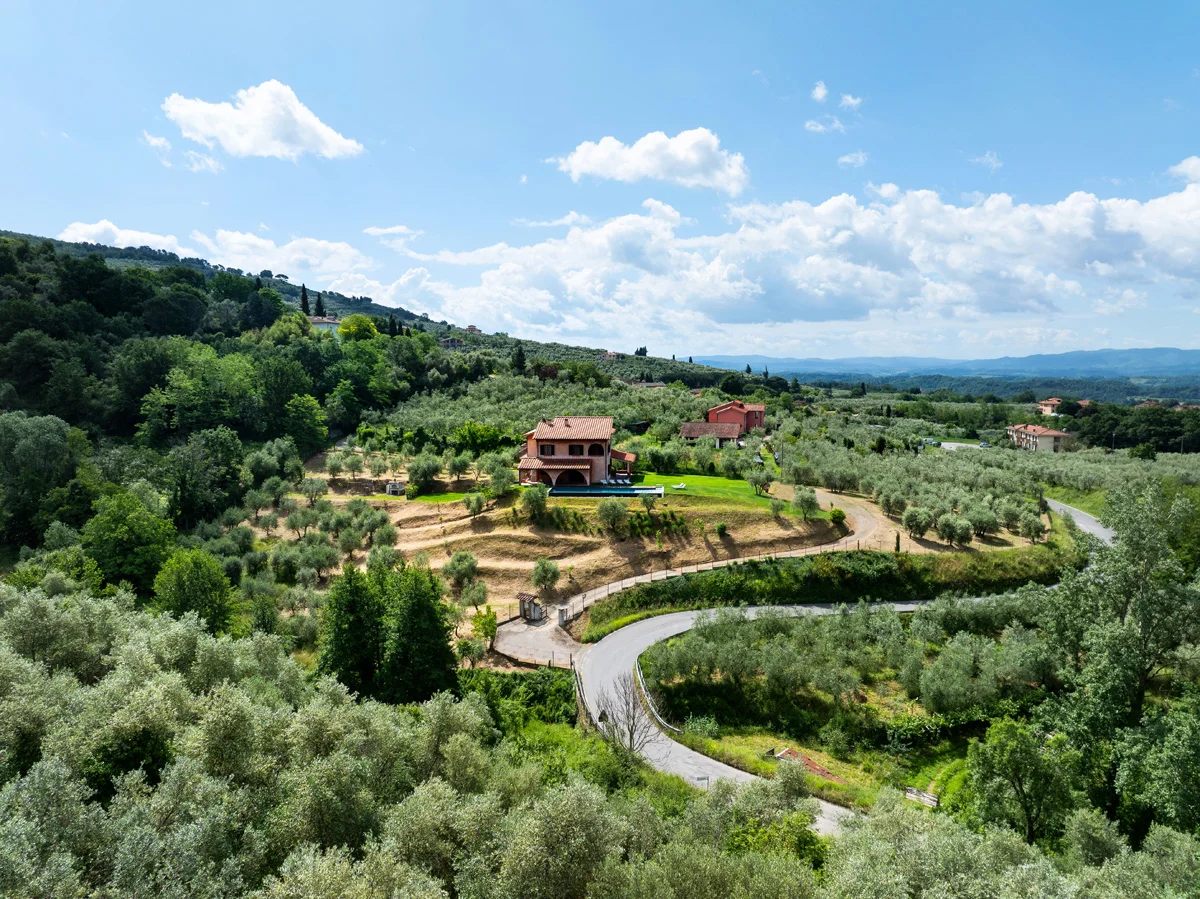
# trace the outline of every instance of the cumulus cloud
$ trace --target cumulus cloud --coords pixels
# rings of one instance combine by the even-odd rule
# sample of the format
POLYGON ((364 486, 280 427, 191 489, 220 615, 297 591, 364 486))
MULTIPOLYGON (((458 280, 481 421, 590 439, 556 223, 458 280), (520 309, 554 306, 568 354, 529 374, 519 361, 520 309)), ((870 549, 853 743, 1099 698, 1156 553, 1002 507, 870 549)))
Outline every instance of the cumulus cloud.
POLYGON ((189 150, 184 153, 187 167, 191 172, 217 174, 224 170, 223 164, 211 156, 195 151, 189 150))
POLYGON ((249 271, 268 269, 289 273, 329 277, 368 268, 373 264, 371 259, 349 244, 305 237, 293 238, 281 244, 256 234, 221 229, 211 236, 195 230, 188 236, 194 247, 184 245, 174 236, 121 228, 106 219, 94 223, 75 222, 69 225, 58 235, 59 240, 91 242, 120 247, 135 247, 144 246, 173 252, 181 256, 202 257, 212 262, 249 271))
POLYGON ((1190 182, 1200 182, 1200 157, 1196 156, 1192 156, 1169 168, 1168 172, 1172 175, 1190 182))
POLYGON ((861 150, 860 150, 840 156, 837 161, 840 166, 847 166, 860 167, 866 164, 868 160, 869 154, 861 150))
POLYGON ((548 159, 577 183, 584 175, 630 183, 644 179, 660 180, 691 188, 710 188, 735 196, 740 194, 748 182, 749 174, 742 155, 722 149, 717 135, 702 127, 681 132, 672 138, 660 131, 647 134, 629 146, 614 137, 606 136, 598 142, 582 142, 568 156, 548 159))
POLYGON ((175 235, 165 235, 120 228, 106 218, 93 223, 73 222, 57 235, 58 240, 73 242, 87 242, 119 247, 145 247, 172 252, 182 256, 197 256, 197 251, 182 245, 175 235))
POLYGON ((981 165, 987 167, 993 172, 1002 167, 1003 163, 994 151, 989 150, 980 156, 974 157, 969 159, 970 163, 981 165))
POLYGON ((823 80, 818 80, 810 94, 812 99, 822 104, 826 99, 828 95, 828 90, 826 85, 823 80))
POLYGON ((371 259, 349 244, 307 237, 295 237, 282 244, 256 234, 222 229, 210 236, 194 230, 190 236, 204 251, 200 254, 211 261, 249 271, 258 271, 265 269, 287 273, 294 277, 298 274, 311 274, 317 277, 330 277, 346 272, 369 268, 373 264, 371 259))
POLYGON ((809 120, 805 122, 805 129, 810 132, 821 134, 821 133, 844 132, 845 128, 843 124, 837 116, 825 116, 818 120, 809 120))
POLYGON ((842 94, 839 105, 844 108, 856 110, 860 107, 863 101, 863 97, 856 97, 850 94, 842 94))
POLYGON ((295 160, 307 152, 331 159, 359 155, 363 150, 362 144, 344 136, 323 122, 299 100, 292 88, 273 79, 237 92, 234 103, 186 98, 177 93, 168 96, 161 106, 168 118, 179 127, 184 137, 211 148, 218 145, 226 152, 235 157, 257 156, 295 160))
POLYGON ((520 245, 498 243, 480 248, 405 254, 419 265, 394 282, 373 281, 364 273, 354 273, 338 287, 455 320, 470 319, 493 330, 608 345, 622 339, 634 346, 648 332, 683 335, 696 351, 731 346, 778 355, 792 341, 809 354, 846 355, 850 350, 897 354, 905 333, 921 335, 923 347, 960 347, 960 331, 983 345, 1009 351, 1099 340, 1092 328, 1078 334, 1054 320, 1107 315, 1154 304, 1170 294, 1191 308, 1200 277, 1200 182, 1148 201, 1105 199, 1080 191, 1054 203, 1023 204, 1000 192, 963 206, 933 192, 868 183, 866 203, 844 194, 819 202, 749 203, 728 208, 730 227, 699 235, 678 233, 685 219, 673 206, 649 199, 640 212, 573 226, 566 233, 520 245))

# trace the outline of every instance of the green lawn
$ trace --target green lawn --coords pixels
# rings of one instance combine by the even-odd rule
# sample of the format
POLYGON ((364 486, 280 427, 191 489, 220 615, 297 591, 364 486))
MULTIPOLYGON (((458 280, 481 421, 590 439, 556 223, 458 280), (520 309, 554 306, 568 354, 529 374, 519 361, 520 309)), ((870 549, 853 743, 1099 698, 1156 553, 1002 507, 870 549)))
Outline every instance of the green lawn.
MULTIPOLYGON (((654 486, 663 486, 665 497, 679 496, 708 497, 769 510, 771 496, 756 496, 753 487, 744 480, 714 476, 692 475, 664 475, 652 473, 644 473, 638 483, 643 485, 654 486), (683 483, 687 485, 685 490, 672 490, 672 485, 683 483)), ((821 510, 812 517, 828 519, 829 515, 828 510, 821 510)))
POLYGON ((1097 489, 1086 491, 1075 488, 1062 486, 1044 486, 1044 495, 1048 498, 1062 502, 1077 508, 1098 518, 1106 511, 1106 499, 1103 490, 1097 489))
POLYGON ((437 503, 460 502, 467 495, 469 491, 446 491, 427 495, 423 494, 414 498, 414 501, 430 503, 437 503))

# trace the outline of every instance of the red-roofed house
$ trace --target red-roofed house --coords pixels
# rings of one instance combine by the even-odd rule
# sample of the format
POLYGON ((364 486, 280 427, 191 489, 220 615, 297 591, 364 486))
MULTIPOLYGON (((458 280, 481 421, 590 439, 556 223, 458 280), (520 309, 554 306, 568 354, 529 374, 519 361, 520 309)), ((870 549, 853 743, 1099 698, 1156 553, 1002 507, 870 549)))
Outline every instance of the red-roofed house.
POLYGON ((636 455, 612 450, 613 421, 611 417, 575 417, 559 416, 552 421, 542 420, 533 431, 526 433, 527 443, 525 454, 518 463, 520 482, 524 484, 542 483, 552 486, 586 486, 606 479, 614 460, 631 467, 636 455))
POLYGON ((1006 432, 1012 442, 1019 448, 1033 451, 1054 452, 1060 451, 1064 439, 1070 435, 1065 432, 1037 425, 1027 424, 1020 424, 1007 427, 1006 432))
POLYGON ((707 410, 707 419, 708 423, 733 422, 739 425, 739 436, 754 428, 764 426, 765 408, 763 404, 744 403, 740 400, 732 400, 707 410))
POLYGON ((1039 412, 1044 415, 1056 415, 1058 407, 1062 402, 1061 398, 1053 397, 1037 402, 1039 412))
POLYGON ((684 439, 693 440, 705 437, 714 437, 718 448, 730 442, 736 442, 741 433, 741 425, 737 422, 705 422, 686 422, 681 425, 680 436, 684 439))

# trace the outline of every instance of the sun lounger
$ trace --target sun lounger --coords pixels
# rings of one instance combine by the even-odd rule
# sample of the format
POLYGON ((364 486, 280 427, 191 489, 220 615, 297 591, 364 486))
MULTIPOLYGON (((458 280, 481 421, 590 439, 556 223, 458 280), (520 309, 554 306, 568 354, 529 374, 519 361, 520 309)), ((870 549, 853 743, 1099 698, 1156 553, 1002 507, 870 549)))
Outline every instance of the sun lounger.
POLYGON ((686 489, 686 483, 681 483, 673 486, 672 485, 672 489, 681 490, 686 489))

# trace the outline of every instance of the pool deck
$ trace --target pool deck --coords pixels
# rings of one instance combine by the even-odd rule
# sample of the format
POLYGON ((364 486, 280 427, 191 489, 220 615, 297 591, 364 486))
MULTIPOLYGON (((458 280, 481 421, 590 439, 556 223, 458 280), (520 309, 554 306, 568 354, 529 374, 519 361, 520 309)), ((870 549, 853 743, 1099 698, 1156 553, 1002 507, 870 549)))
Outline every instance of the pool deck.
POLYGON ((647 494, 661 497, 665 494, 663 487, 656 485, 651 486, 633 485, 595 485, 586 487, 550 487, 549 496, 568 497, 583 497, 596 496, 600 497, 619 496, 638 496, 647 494))

